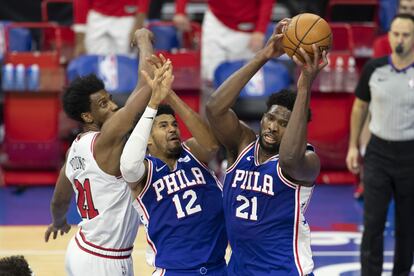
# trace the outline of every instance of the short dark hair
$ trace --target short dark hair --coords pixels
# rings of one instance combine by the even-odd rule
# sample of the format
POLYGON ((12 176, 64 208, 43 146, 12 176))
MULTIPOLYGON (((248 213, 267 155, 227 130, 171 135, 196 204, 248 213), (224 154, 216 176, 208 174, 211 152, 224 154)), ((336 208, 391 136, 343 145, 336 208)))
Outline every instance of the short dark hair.
POLYGON ((95 74, 89 74, 89 75, 78 77, 70 83, 68 87, 65 89, 62 101, 64 112, 71 118, 77 121, 82 122, 81 114, 85 112, 89 112, 91 107, 90 95, 104 89, 104 85, 103 81, 98 78, 95 74))
POLYGON ((396 19, 400 18, 398 19, 408 19, 412 21, 414 24, 414 16, 410 14, 406 13, 398 13, 400 14, 396 14, 393 18, 391 22, 392 24, 396 19))
POLYGON ((175 117, 175 112, 170 105, 166 104, 160 104, 158 107, 157 113, 156 116, 159 116, 164 114, 171 115, 174 117, 175 117))
POLYGON ((28 276, 32 275, 32 272, 24 256, 19 255, 17 256, 13 256, 5 257, 0 259, 0 275, 3 276, 28 276))
MULTIPOLYGON (((283 89, 278 92, 271 94, 266 101, 267 109, 268 111, 273 105, 277 105, 285 107, 289 110, 292 111, 294 106, 297 94, 297 93, 291 90, 287 89, 283 89)), ((311 119, 311 111, 309 107, 308 112, 308 123, 311 119)))

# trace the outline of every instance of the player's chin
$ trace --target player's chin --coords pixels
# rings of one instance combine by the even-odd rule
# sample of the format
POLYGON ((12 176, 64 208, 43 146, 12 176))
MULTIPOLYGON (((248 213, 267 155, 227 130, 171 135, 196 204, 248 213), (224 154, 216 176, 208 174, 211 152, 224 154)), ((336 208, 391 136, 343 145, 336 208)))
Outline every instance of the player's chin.
POLYGON ((267 151, 271 152, 275 152, 278 151, 280 143, 280 141, 276 140, 274 140, 264 139, 263 135, 260 140, 260 144, 262 148, 263 148, 267 151))
POLYGON ((178 158, 181 153, 182 149, 181 143, 177 143, 179 144, 169 144, 168 151, 168 155, 171 157, 178 158))

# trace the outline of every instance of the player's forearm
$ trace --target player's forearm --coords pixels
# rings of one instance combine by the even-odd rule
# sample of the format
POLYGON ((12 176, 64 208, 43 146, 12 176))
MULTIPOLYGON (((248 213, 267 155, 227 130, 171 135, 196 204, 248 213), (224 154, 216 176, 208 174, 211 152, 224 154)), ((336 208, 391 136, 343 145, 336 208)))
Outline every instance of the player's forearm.
POLYGON ((66 215, 69 208, 70 202, 70 201, 65 202, 65 201, 52 200, 50 207, 53 223, 54 225, 58 226, 63 225, 66 221, 66 215))
MULTIPOLYGON (((139 38, 134 42, 136 43, 139 50, 139 54, 138 58, 139 64, 137 75, 138 73, 138 81, 136 86, 132 94, 137 93, 142 88, 146 86, 145 78, 142 75, 142 70, 146 71, 152 78, 153 73, 152 68, 152 66, 146 61, 154 52, 154 51, 151 39, 149 36, 145 38, 139 38)), ((148 98, 144 104, 144 109, 147 104, 149 99, 149 96, 148 98)), ((131 99, 131 95, 126 102, 127 104, 131 99)), ((148 86, 148 90, 150 94, 150 89, 148 86)))
POLYGON ((219 118, 223 114, 227 112, 235 102, 243 88, 247 83, 255 74, 268 60, 263 54, 261 50, 255 57, 235 73, 228 78, 212 95, 209 100, 206 107, 209 115, 219 118))
POLYGON ((310 87, 298 87, 298 91, 297 96, 289 121, 281 142, 279 151, 280 163, 287 167, 294 167, 301 162, 305 156, 307 141, 307 135, 308 113, 309 108, 311 91, 310 92, 310 87))
POLYGON ((172 92, 167 99, 168 102, 177 113, 184 122, 194 138, 198 141, 197 142, 207 150, 212 152, 218 150, 219 145, 207 123, 203 120, 199 114, 193 110, 185 103, 173 92, 172 92))
POLYGON ((131 134, 124 147, 122 154, 120 158, 120 168, 122 175, 127 182, 132 183, 138 182, 141 179, 145 172, 145 168, 143 164, 146 152, 147 145, 151 130, 153 122, 157 112, 157 110, 149 107, 147 107, 143 115, 138 122, 131 134))
POLYGON ((349 148, 358 148, 359 144, 359 139, 362 131, 363 125, 367 116, 368 112, 368 108, 365 105, 358 102, 360 100, 356 99, 355 100, 352 109, 351 115, 350 126, 350 131, 349 148))

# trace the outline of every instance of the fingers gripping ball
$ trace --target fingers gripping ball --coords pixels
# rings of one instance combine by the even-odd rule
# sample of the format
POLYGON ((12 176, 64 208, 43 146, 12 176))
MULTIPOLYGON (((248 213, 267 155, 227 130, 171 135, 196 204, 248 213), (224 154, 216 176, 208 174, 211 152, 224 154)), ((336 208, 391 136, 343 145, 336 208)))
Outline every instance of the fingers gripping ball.
POLYGON ((332 40, 332 35, 330 26, 325 20, 317 15, 309 13, 304 13, 293 17, 290 23, 284 28, 284 36, 282 42, 285 52, 291 57, 296 56, 300 61, 305 62, 299 50, 301 46, 313 60, 313 53, 312 44, 316 44, 321 54, 323 50, 330 51, 332 40))

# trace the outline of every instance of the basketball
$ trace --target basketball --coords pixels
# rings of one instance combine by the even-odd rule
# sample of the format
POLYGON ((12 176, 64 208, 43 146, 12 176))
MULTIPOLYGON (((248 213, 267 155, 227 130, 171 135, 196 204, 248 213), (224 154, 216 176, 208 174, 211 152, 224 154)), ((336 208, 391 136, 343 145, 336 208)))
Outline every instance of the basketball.
POLYGON ((321 54, 323 50, 329 51, 332 41, 332 35, 330 26, 324 19, 317 15, 309 13, 303 13, 293 17, 290 23, 284 28, 284 36, 282 40, 283 47, 287 55, 291 57, 296 56, 300 61, 305 62, 298 48, 302 47, 313 60, 313 51, 312 44, 316 44, 321 54))

